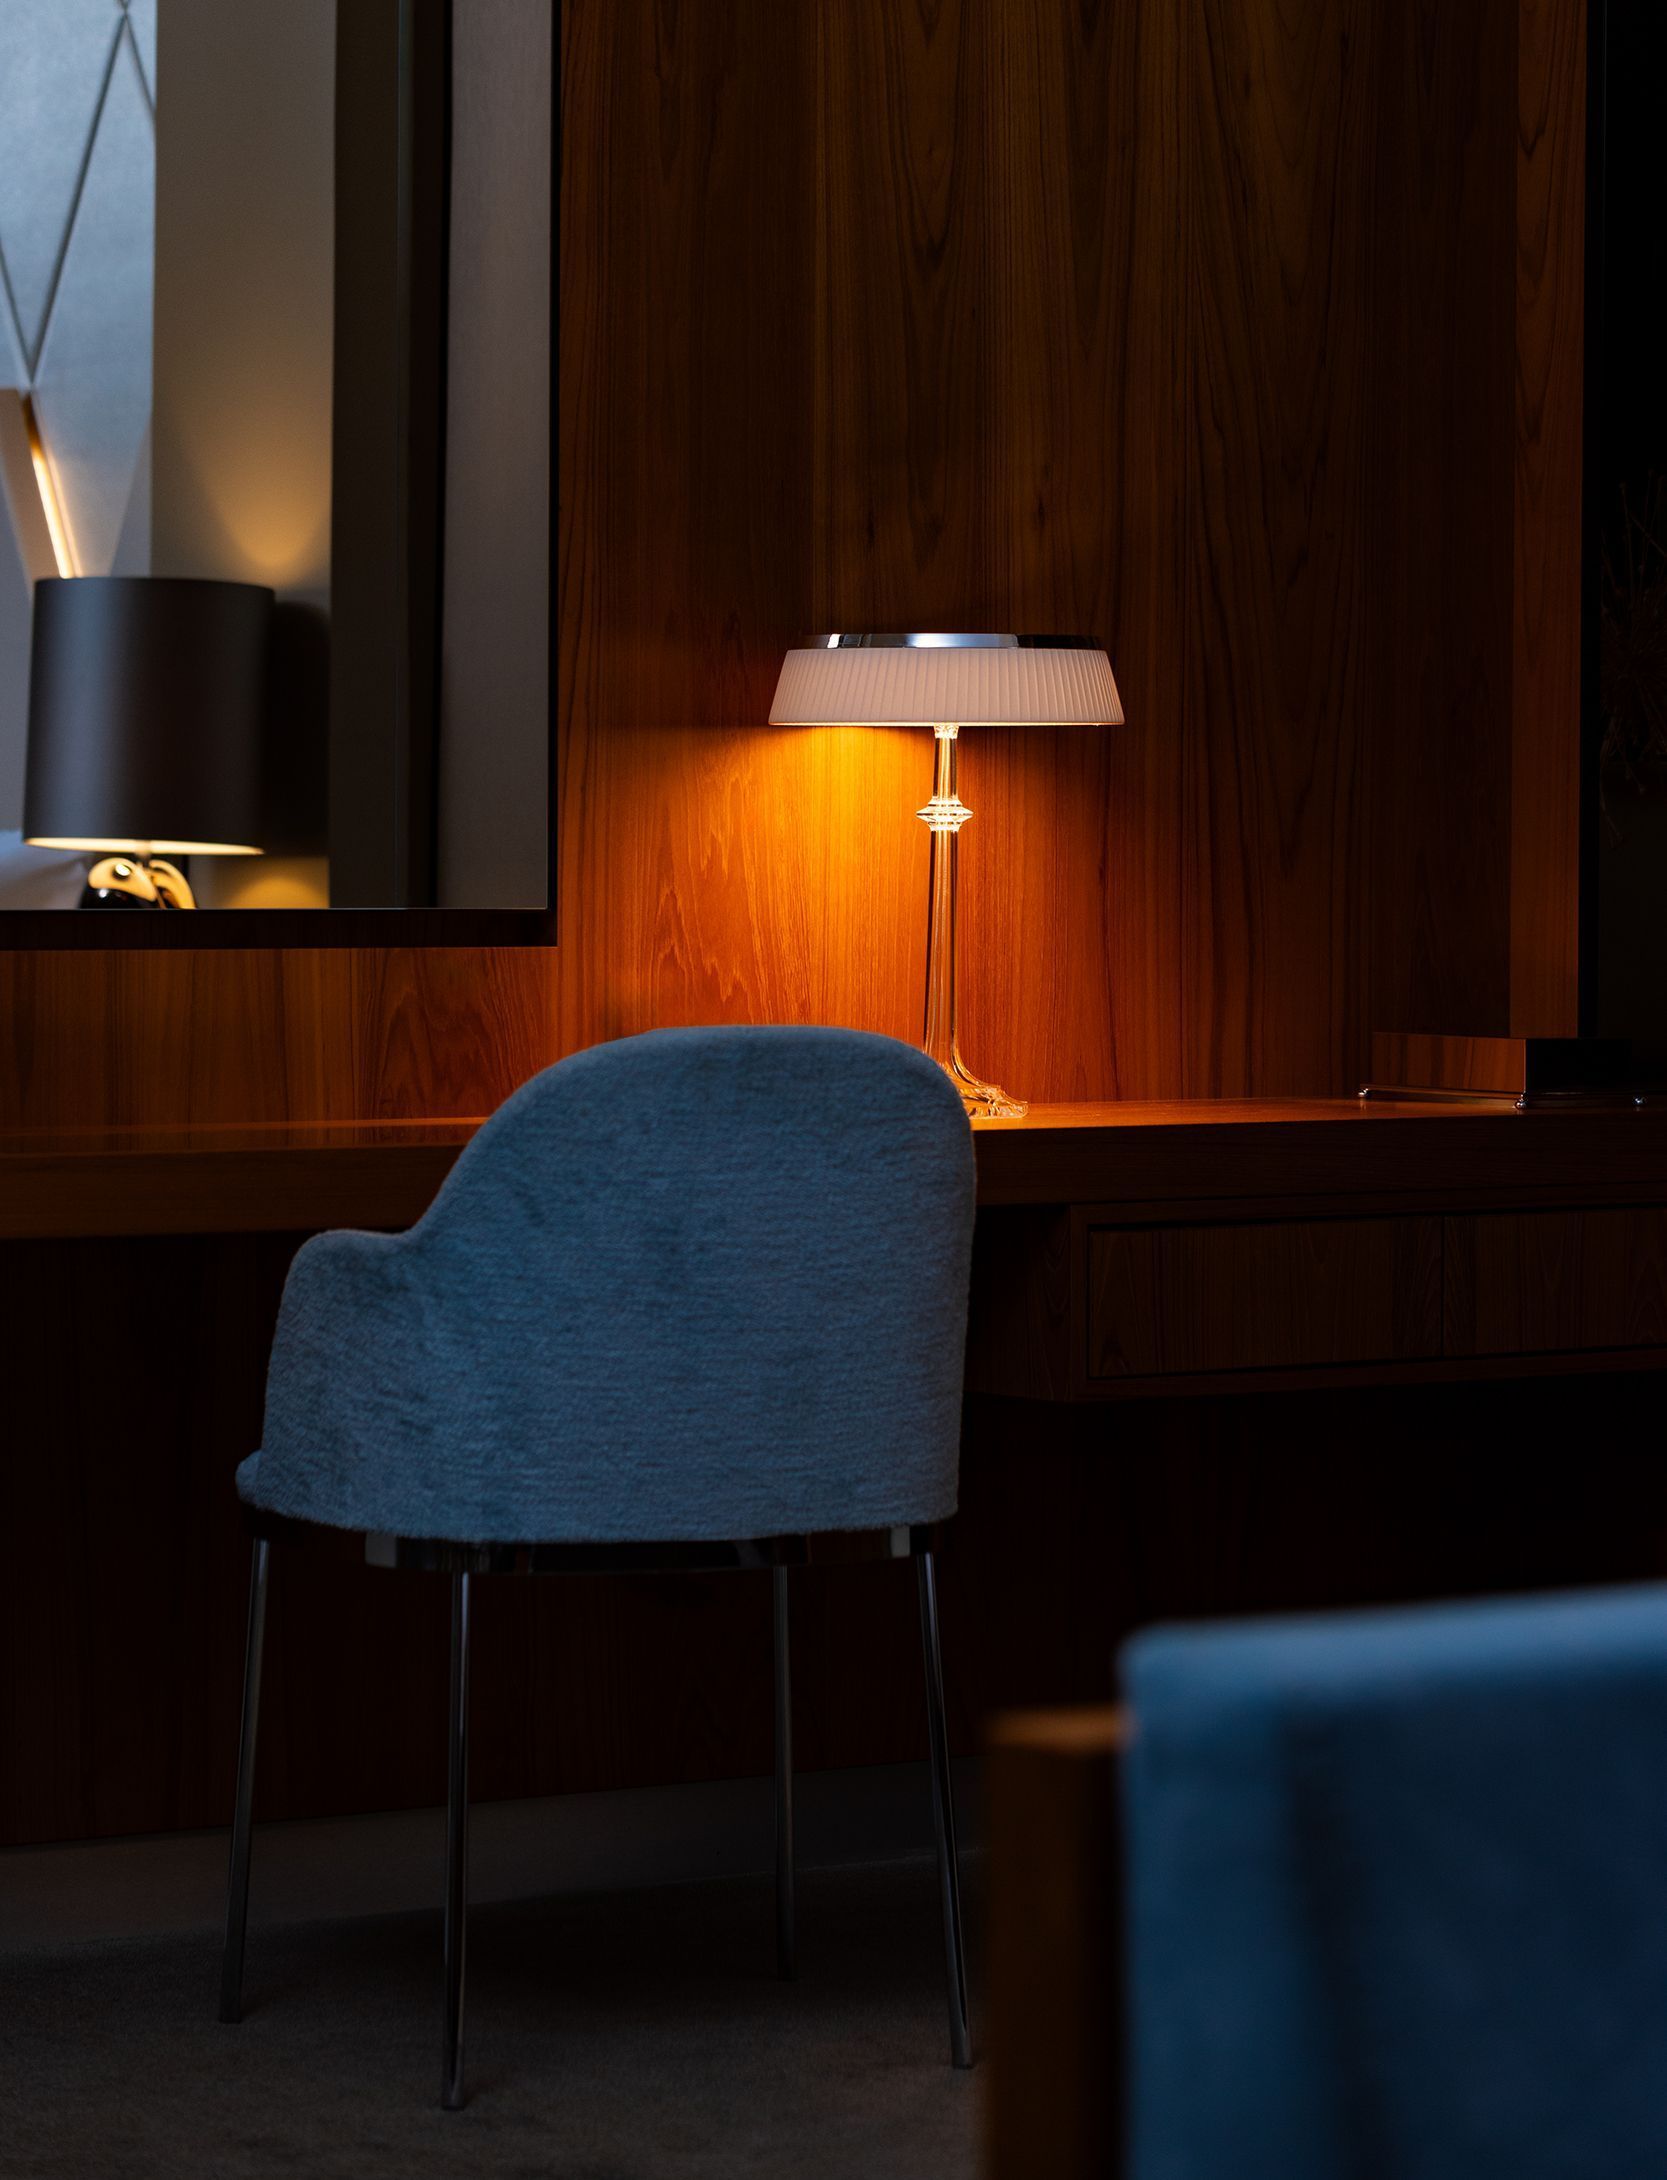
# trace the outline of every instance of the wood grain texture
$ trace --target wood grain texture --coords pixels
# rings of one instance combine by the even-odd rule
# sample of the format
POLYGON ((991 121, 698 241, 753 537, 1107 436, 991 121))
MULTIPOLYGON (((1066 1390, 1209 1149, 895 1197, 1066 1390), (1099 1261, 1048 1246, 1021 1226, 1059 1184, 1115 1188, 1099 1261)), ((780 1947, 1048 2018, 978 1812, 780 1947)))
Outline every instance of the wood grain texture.
POLYGON ((1208 1201, 1264 1207, 1240 1215, 1279 1215, 1326 1198, 1329 1209, 1370 1212, 1525 1203, 1540 1198, 1584 1202, 1653 1200, 1667 1185, 1667 1126, 1646 1108, 1519 1115, 1508 1101, 1370 1101, 1352 1100, 1139 1101, 1033 1108, 1027 1121, 986 1123, 976 1130, 980 1208, 1055 1204, 1112 1205, 1156 1223, 1193 1218, 1208 1201))
MULTIPOLYGON (((764 727, 780 651, 820 625, 1076 628, 1109 643, 1130 721, 1119 731, 968 736, 963 757, 966 1049, 979 1067, 1038 1100, 1353 1090, 1372 1025, 1507 1028, 1510 611, 1517 72, 1502 6, 1281 1, 831 0, 568 0, 564 9, 556 600, 560 938, 557 950, 0 954, 0 1126, 349 1121, 480 1114, 562 1052, 661 1023, 820 1020, 915 1036, 923 976, 928 744, 910 735, 764 727), (1427 991, 1455 1020, 1390 1008, 1427 991)), ((1156 1611, 1333 1601, 1650 1568, 1655 1505, 1629 1470, 1606 1468, 1604 1520, 1570 1529, 1565 1493, 1468 1479, 1454 1449, 1581 1425, 1591 1392, 1551 1386, 1505 1408, 1332 1397, 1022 1416, 1000 1403, 971 1418, 963 1515, 944 1568, 946 1646, 961 1735, 992 1705, 1105 1695, 1115 1634, 1156 1611), (1371 1483, 1332 1481, 1342 1443, 1376 1448, 1371 1483)), ((289 1241, 27 1244, 5 1259, 8 1324, 31 1369, 29 1438, 66 1458, 6 1467, 8 1553, 4 1745, 50 1753, 6 1773, 6 1838, 221 1821, 227 1800, 243 1569, 228 1475, 256 1435, 263 1350, 289 1241), (108 1425, 144 1417, 148 1462, 108 1425)), ((768 1605, 744 1583, 669 1591, 560 1585, 483 1602, 479 1791, 499 1794, 762 1769, 767 1761, 768 1605)), ((430 1800, 439 1788, 441 1599, 325 1556, 276 1575, 266 1814, 430 1800)), ((1375 1125, 1199 1131, 1175 1112, 1140 1138, 1086 1119, 1012 1139, 1006 1201, 1173 1200, 1193 1188, 1393 1185, 1375 1125)), ((881 1761, 921 1750, 908 1593, 863 1572, 795 1599, 805 1762, 881 1761)), ((1429 1186, 1516 1189, 1543 1142, 1482 1121, 1418 1121, 1429 1186)), ((1554 1126, 1565 1186, 1613 1186, 1618 1156, 1653 1187, 1660 1157, 1615 1120, 1554 1126)), ((1568 372, 1545 377, 1545 443, 1568 430, 1568 372)), ((1570 157, 1555 101, 1532 173, 1570 157)), ((1563 185, 1550 198, 1548 263, 1570 210, 1563 185)))
POLYGON ((1450 1217, 1445 1222, 1447 1236, 1444 1310, 1447 1350, 1454 1355, 1525 1354, 1599 1348, 1652 1348, 1667 1344, 1667 1209, 1642 1207, 1450 1217))
POLYGON ((1586 8, 1582 0, 1519 0, 1516 232, 1516 371, 1511 798, 1511 916, 1510 1029, 1517 1035, 1575 1035, 1579 1028, 1581 804, 1598 786, 1584 775, 1580 750, 1583 433, 1586 8))
POLYGON ((1353 871, 1370 694, 1355 633, 1368 625, 1362 547, 1370 515, 1365 488, 1370 79, 1358 56, 1369 14, 1360 4, 1299 11, 1210 0, 1189 11, 1189 311, 1182 367, 1189 400, 1185 654, 1177 728, 1185 758, 1182 987, 1202 1003, 1188 1010, 1186 1088, 1197 1095, 1333 1087, 1343 1054, 1358 1047, 1366 900, 1353 871))
POLYGON ((1086 1340, 1082 1324, 1082 1239, 1069 1207, 1003 1208, 982 1211, 975 1224, 965 1377, 969 1390, 1032 1399, 1066 1401, 1080 1396, 1086 1340))
POLYGON ((1091 1380, 1427 1357, 1441 1353, 1441 1223, 1423 1219, 1273 1221, 1242 1226, 1093 1229, 1087 1235, 1087 1373, 1091 1380))
POLYGON ((1121 2168, 1122 1991, 1124 1976, 1118 1762, 1129 1728, 1117 1710, 1101 1707, 1006 1715, 993 1721, 987 1740, 984 1781, 987 1839, 988 2072, 982 2171, 986 2180, 1088 2180, 1121 2168))
POLYGON ((979 820, 966 836, 964 1017, 968 1044, 1046 1097, 1139 1094, 1143 1085, 1183 1086, 1182 1012, 1172 1002, 1181 941, 1181 754, 1166 724, 1176 711, 1183 644, 1185 390, 1173 363, 1185 343, 1182 12, 1143 5, 1116 9, 1001 8, 988 12, 990 89, 977 155, 984 172, 990 252, 984 299, 981 519, 989 524, 987 607, 1002 626, 1090 633, 1109 647, 1133 731, 1029 730, 966 737, 963 784, 979 820))
MULTIPOLYGON (((1626 1431, 1592 1437, 1593 1411, 1624 1412, 1625 1380, 1553 1378, 1538 1384, 1284 1394, 1091 1408, 973 1400, 966 1415, 960 1510, 942 1554, 945 1666, 956 1746, 976 1748, 979 1721, 1004 1708, 1110 1699, 1113 1648, 1129 1628, 1157 1617, 1261 1611, 1659 1575, 1667 1560, 1667 1482, 1626 1431), (1578 1445, 1580 1489, 1570 1486, 1569 1448, 1578 1445)), ((231 1804, 247 1555, 231 1470, 259 1434, 262 1358, 294 1236, 14 1244, 0 1247, 0 1302, 12 1357, 6 1460, 0 1464, 0 1747, 0 1844, 224 1824, 231 1804)), ((482 1799, 767 1772, 770 1736, 768 1583, 735 1577, 481 1582, 473 1738, 473 1788, 482 1799)), ((443 1579, 366 1569, 351 1537, 323 1537, 275 1556, 257 1812, 264 1819, 431 1804, 443 1793, 446 1596, 443 1579)), ((913 1591, 906 1566, 809 1569, 793 1577, 797 1755, 806 1768, 921 1759, 925 1740, 913 1591)))
POLYGON ((1372 44, 1364 56, 1377 106, 1370 287, 1372 416, 1367 447, 1367 671, 1374 694, 1359 850, 1372 864, 1370 989, 1376 1029, 1482 1035, 1509 1028, 1512 693, 1511 631, 1517 0, 1477 0, 1458 10, 1434 0, 1402 0, 1376 10, 1372 44))
MULTIPOLYGON (((1123 730, 969 735, 964 752, 964 1041, 982 1068, 1036 1099, 1346 1091, 1359 1081, 1373 1024, 1483 1032, 1508 1026, 1511 886, 1565 916, 1558 857, 1508 845, 1529 821, 1511 759, 1512 555, 1559 545, 1578 386, 1568 366, 1569 227, 1578 214, 1565 0, 1526 7, 1520 83, 1553 85, 1518 157, 1515 0, 1291 10, 1272 0, 1135 0, 1116 8, 937 0, 718 0, 699 9, 573 0, 564 8, 557 553, 560 948, 424 969, 405 954, 7 959, 0 970, 9 1069, 0 1118, 307 1118, 474 1110, 562 1051, 659 1023, 820 1019, 915 1035, 923 973, 928 747, 915 735, 764 727, 779 652, 818 626, 939 624, 1082 630, 1109 643, 1129 713, 1123 730), (1524 447, 1512 485, 1518 183, 1523 215, 1524 447)), ((1550 692, 1536 717, 1556 736, 1564 638, 1523 602, 1516 686, 1550 692)))
POLYGON ((1469 1037, 1373 1032, 1369 1080, 1375 1088, 1460 1091, 1515 1098, 1527 1087, 1527 1064, 1525 1040, 1499 1037, 1469 1037))
POLYGON ((337 1227, 393 1231, 410 1226, 431 1204, 471 1132, 465 1124, 412 1123, 406 1128, 220 1130, 182 1140, 151 1132, 34 1141, 0 1138, 0 1240, 63 1239, 128 1235, 307 1233, 337 1227))
POLYGON ((387 1119, 484 1113, 553 1055, 555 1002, 550 956, 540 950, 386 949, 270 952, 0 954, 0 1127, 52 1127, 387 1119))
MULTIPOLYGON (((1314 1209, 1376 1213, 1469 1205, 1636 1201, 1667 1194, 1667 1129, 1659 1112, 1626 1107, 1523 1116, 1507 1101, 1357 1100, 1141 1101, 1033 1107, 1024 1120, 974 1128, 984 1288, 999 1299, 1002 1251, 1018 1246, 1018 1228, 989 1221, 997 1207, 1040 1207, 1045 1232, 1062 1205, 1101 1222, 1186 1223, 1233 1202, 1253 1218, 1314 1209)), ((374 1123, 84 1127, 0 1132, 0 1239, 298 1230, 336 1225, 408 1226, 421 1217, 478 1121, 391 1117, 374 1123)))

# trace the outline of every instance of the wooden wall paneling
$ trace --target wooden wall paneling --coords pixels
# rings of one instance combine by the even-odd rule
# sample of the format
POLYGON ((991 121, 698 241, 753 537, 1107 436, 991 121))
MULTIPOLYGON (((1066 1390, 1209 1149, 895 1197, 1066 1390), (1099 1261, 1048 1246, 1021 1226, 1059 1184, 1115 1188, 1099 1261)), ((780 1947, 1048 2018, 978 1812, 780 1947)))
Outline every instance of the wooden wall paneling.
POLYGON ((0 1249, 0 1299, 9 1333, 6 1458, 0 1469, 0 1532, 8 1541, 0 1663, 0 1842, 144 1831, 218 1820, 240 1677, 240 1639, 248 1560, 229 1480, 234 1461, 258 1443, 261 1376, 250 1350, 269 1330, 293 1239, 242 1236, 205 1247, 196 1240, 10 1244, 0 1249))
MULTIPOLYGON (((1487 285, 1497 227, 1514 259, 1513 141, 1512 0, 1455 10, 1364 0, 1295 13, 1272 0, 1143 0, 1113 10, 947 0, 567 1, 564 12, 557 604, 561 946, 537 950, 0 955, 0 1126, 301 1120, 481 1113, 559 1052, 662 1022, 823 1019, 916 1035, 924 952, 926 737, 764 727, 780 649, 820 625, 1078 625, 1110 642, 1130 716, 1122 731, 967 737, 967 1046, 978 1064, 1035 1097, 1352 1089, 1370 1026, 1390 1027, 1378 991, 1500 998, 1500 826, 1520 819, 1497 694, 1512 671, 1509 513, 1560 505, 1571 385, 1560 331, 1523 410, 1541 418, 1546 481, 1510 484, 1508 439, 1475 436, 1510 359, 1510 290, 1487 285), (1385 942, 1407 885, 1417 936, 1385 942)), ((1032 1428, 1006 1408, 970 1419, 967 1515, 945 1567, 946 1638, 964 1710, 1102 1693, 1117 1631, 1155 1610, 1311 1600, 1642 1562, 1649 1508, 1622 1550, 1553 1533, 1563 1515, 1414 1464, 1386 1436, 1375 1485, 1328 1486, 1338 1445, 1430 1410, 1311 1396, 1232 1421, 1215 1403, 1032 1428), (1473 1489, 1467 1548, 1430 1532, 1428 1508, 1473 1489), (1387 1538, 1360 1523, 1423 1479, 1431 1495, 1387 1538), (1332 1528, 1291 1519, 1306 1503, 1276 1460, 1284 1434, 1332 1528), (1521 1549, 1483 1540, 1482 1502, 1520 1518, 1521 1549)), ((189 1338, 151 1244, 102 1245, 40 1271, 6 1257, 9 1292, 60 1279, 28 1318, 40 1443, 70 1387, 81 1419, 56 1470, 8 1467, 15 1539, 51 1535, 58 1583, 0 1584, 19 1633, 52 1628, 66 1702, 50 1710, 14 1663, 6 1745, 64 1749, 79 1819, 124 1827, 216 1820, 245 1572, 226 1471, 247 1443, 279 1261, 188 1242, 226 1382, 183 1368, 189 1338), (105 1402, 87 1380, 88 1326, 121 1313, 119 1401, 186 1434, 212 1533, 191 1530, 185 1500, 89 1464, 105 1402), (209 1721, 180 1739, 99 1741, 86 1708, 170 1679, 209 1721), (191 1607, 116 1577, 91 1615, 85 1568, 142 1537, 167 1544, 191 1607), (132 1655, 101 1694, 93 1663, 118 1638, 132 1655)), ((759 1603, 741 1583, 679 1604, 573 1591, 491 1605, 482 1633, 527 1670, 483 1699, 482 1792, 761 1764, 759 1603)), ((323 1555, 310 1573, 274 1576, 274 1726, 262 1788, 268 1810, 315 1808, 334 1763, 370 1802, 433 1796, 440 1757, 425 1685, 444 1602, 323 1555), (354 1707, 316 1732, 310 1645, 359 1661, 388 1718, 326 1676, 325 1702, 354 1707)), ((916 1690, 891 1653, 909 1606, 873 1591, 874 1641, 806 1587, 807 1761, 909 1751, 916 1690)), ((1568 101, 1559 91, 1522 153, 1534 191, 1549 170, 1546 297, 1567 291, 1568 101)), ((1551 0, 1535 0, 1521 52, 1528 87, 1551 0)), ((1539 690, 1558 683, 1552 652, 1517 650, 1539 690)), ((1538 1390, 1523 1411, 1536 1431, 1562 1396, 1538 1390)))
POLYGON ((1586 60, 1586 0, 1519 0, 1519 107, 1516 170, 1516 354, 1509 1028, 1517 1035, 1572 1036, 1579 1028, 1582 824, 1595 829, 1597 780, 1581 759, 1581 668, 1586 60))
MULTIPOLYGON (((813 338, 808 418, 812 529, 807 621, 797 630, 983 627, 997 613, 990 544, 993 519, 987 308, 992 239, 985 125, 991 81, 991 16, 958 0, 937 7, 872 0, 820 0, 816 8, 815 163, 809 244, 813 338)), ((873 734, 847 729, 830 735, 840 764, 862 763, 876 798, 865 813, 847 806, 815 874, 827 900, 842 907, 856 886, 856 963, 871 949, 887 967, 862 996, 882 1009, 867 1025, 918 1039, 923 1008, 927 836, 914 815, 931 790, 932 740, 922 729, 884 737, 884 752, 857 751, 873 734), (859 933, 864 912, 873 917, 866 945, 859 933)), ((837 997, 834 1019, 849 1020, 857 992, 830 959, 824 988, 837 997)), ((979 846, 969 838, 962 851, 970 916, 979 846)))
POLYGON ((420 949, 361 949, 137 954, 71 951, 0 955, 0 1126, 25 1128, 231 1122, 320 1121, 484 1113, 556 1054, 554 956, 542 950, 420 949))
POLYGON ((1107 644, 1128 721, 1124 727, 969 734, 963 754, 964 794, 979 816, 961 844, 966 868, 966 971, 963 980, 967 1049, 1034 1099, 1154 1095, 1181 1082, 1180 716, 1187 413, 1178 358, 1184 351, 1188 180, 1181 91, 1188 11, 1161 4, 1078 11, 1033 0, 994 11, 986 143, 992 240, 988 287, 991 447, 981 482, 993 521, 998 620, 1021 628, 1083 632, 1107 644))
POLYGON ((1465 1035, 1573 1035, 1578 1025, 1580 814, 1580 645, 1585 77, 1585 0, 1489 0, 1460 11, 1417 0, 1380 13, 1377 70, 1382 128, 1376 215, 1373 582, 1381 597, 1374 634, 1385 701, 1372 779, 1374 1027, 1465 1035))
POLYGON ((1371 868, 1371 1029, 1482 1035, 1509 1028, 1512 769, 1511 548, 1514 353, 1516 0, 1483 0, 1459 10, 1431 0, 1378 8, 1369 56, 1380 114, 1368 270, 1372 339, 1363 367, 1370 411, 1367 672, 1376 696, 1362 850, 1371 868))
POLYGON ((1500 1384, 1281 1393, 1095 1408, 976 1397, 969 1403, 964 1460, 967 1508, 957 1530, 954 1611, 946 1573, 946 1640, 956 1647, 962 1700, 984 1716, 1028 1703, 1107 1702, 1114 1692, 1114 1649, 1133 1628, 1159 1620, 1304 1610, 1652 1578, 1667 1566, 1667 1484, 1625 1425, 1593 1435, 1593 1413, 1631 1417, 1624 1377, 1500 1384), (1570 1491, 1569 1446, 1580 1446, 1581 1488, 1570 1491))
POLYGON ((815 20, 808 12, 746 0, 690 12, 574 3, 565 11, 560 414, 561 523, 559 697, 563 805, 562 1038, 566 1047, 660 1023, 839 1016, 821 982, 820 907, 809 884, 831 824, 852 860, 870 851, 850 808, 850 783, 824 808, 826 738, 764 728, 781 647, 809 630, 815 20))
MULTIPOLYGON (((0 958, 1 1119, 343 1117, 350 1110, 475 1109, 560 1051, 661 1022, 821 1018, 916 1034, 923 958, 925 737, 763 727, 780 648, 819 625, 939 620, 1084 627, 1111 645, 1130 719, 1116 731, 967 736, 966 1039, 983 1066, 1037 1097, 1352 1088, 1369 1026, 1502 1029, 1509 868, 1500 829, 1528 822, 1508 751, 1510 426, 1500 382, 1513 354, 1515 0, 1455 10, 1360 1, 1294 21, 1271 0, 1079 8, 727 0, 695 11, 572 0, 564 11, 558 554, 561 947, 550 957, 480 953, 431 970, 369 948, 352 957, 0 958)), ((1544 234, 1544 278, 1522 290, 1529 329, 1568 291, 1573 178, 1564 0, 1534 0, 1522 37, 1525 100, 1547 32, 1557 91, 1522 150, 1525 234, 1544 234)), ((1572 400, 1564 314, 1521 398, 1545 451, 1516 480, 1522 515, 1550 523, 1562 504, 1572 400)), ((1554 658, 1519 659, 1518 688, 1555 689, 1554 658)))
POLYGON ((1368 1080, 1380 1087, 1465 1091, 1516 1098, 1527 1086, 1526 1042, 1506 1037, 1471 1037, 1373 1032, 1368 1080))
POLYGON ((998 605, 992 539, 1004 452, 992 442, 989 299, 993 243, 988 119, 993 86, 990 13, 960 0, 822 0, 818 8, 817 161, 814 242, 816 333, 812 423, 818 549, 812 567, 815 605, 829 628, 981 627, 998 605))
POLYGON ((1176 729, 1184 747, 1185 1094, 1340 1089, 1358 1064, 1367 919, 1356 850, 1373 693, 1359 636, 1368 619, 1365 384, 1370 345, 1367 281, 1373 112, 1366 0, 1295 13, 1269 0, 1198 0, 1188 52, 1187 105, 1193 157, 1185 376, 1190 410, 1184 694, 1176 729))

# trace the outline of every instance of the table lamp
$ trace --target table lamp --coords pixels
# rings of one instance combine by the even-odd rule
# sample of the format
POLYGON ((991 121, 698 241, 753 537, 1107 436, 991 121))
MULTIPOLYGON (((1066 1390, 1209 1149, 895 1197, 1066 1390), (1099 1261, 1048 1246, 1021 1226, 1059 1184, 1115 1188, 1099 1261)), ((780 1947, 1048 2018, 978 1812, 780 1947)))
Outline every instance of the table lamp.
POLYGON ((273 592, 257 585, 206 580, 133 577, 41 578, 34 591, 23 833, 30 846, 103 854, 88 880, 92 893, 132 907, 194 908, 192 888, 171 858, 190 855, 260 855, 260 788, 273 592))
POLYGON ((930 725, 935 736, 936 760, 932 797, 918 813, 931 834, 926 997, 923 1046, 953 1080, 971 1117, 1022 1117, 1028 1106, 975 1076, 960 1056, 956 1022, 956 903, 958 834, 972 814, 956 793, 956 745, 962 726, 994 724, 1120 724, 1123 717, 1108 656, 1088 639, 1059 636, 912 633, 823 635, 786 655, 770 714, 771 724, 930 725))

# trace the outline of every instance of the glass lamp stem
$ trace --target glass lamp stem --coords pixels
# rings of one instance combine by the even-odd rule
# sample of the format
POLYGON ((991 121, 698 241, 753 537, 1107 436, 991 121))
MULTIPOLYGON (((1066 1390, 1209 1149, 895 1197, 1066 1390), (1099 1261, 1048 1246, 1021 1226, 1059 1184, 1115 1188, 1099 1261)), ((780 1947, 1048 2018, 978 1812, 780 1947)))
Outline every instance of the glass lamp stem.
POLYGON ((936 758, 933 797, 922 817, 930 829, 930 867, 928 921, 928 960, 923 1049, 953 1074, 960 1066, 956 1043, 956 993, 958 830, 963 818, 950 822, 949 813, 963 809, 956 792, 957 731, 953 727, 934 729, 936 758))
POLYGON ((957 894, 959 830, 973 814, 958 797, 956 782, 957 724, 943 723, 934 726, 936 756, 933 795, 919 814, 931 834, 926 996, 923 1045, 927 1054, 941 1065, 959 1091, 970 1117, 1022 1117, 1027 1105, 975 1077, 960 1056, 957 1035, 957 894))

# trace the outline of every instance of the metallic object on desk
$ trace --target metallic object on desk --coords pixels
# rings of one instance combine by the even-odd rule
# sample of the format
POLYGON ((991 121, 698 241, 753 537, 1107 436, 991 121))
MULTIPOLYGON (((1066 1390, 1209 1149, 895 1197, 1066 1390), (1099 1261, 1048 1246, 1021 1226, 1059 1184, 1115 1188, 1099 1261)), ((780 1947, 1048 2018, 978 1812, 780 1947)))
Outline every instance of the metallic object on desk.
POLYGON ((1370 1074, 1359 1090, 1362 1100, 1492 1102, 1509 1098, 1521 1113, 1634 1108, 1657 1096, 1667 1074, 1662 1055, 1624 1039, 1589 1037, 1468 1037, 1374 1032, 1370 1074))

